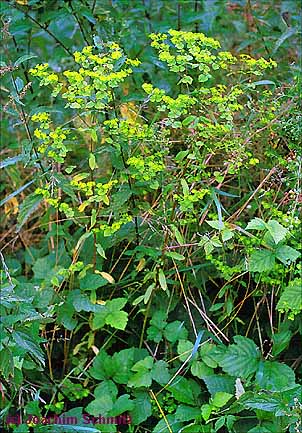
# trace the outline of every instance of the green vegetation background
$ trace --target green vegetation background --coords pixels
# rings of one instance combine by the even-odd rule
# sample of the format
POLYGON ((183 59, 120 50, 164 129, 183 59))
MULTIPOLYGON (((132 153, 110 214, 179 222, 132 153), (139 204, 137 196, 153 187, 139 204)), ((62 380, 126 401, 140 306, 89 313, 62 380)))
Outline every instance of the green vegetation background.
POLYGON ((1 70, 1 227, 0 416, 4 432, 175 432, 262 433, 301 432, 301 335, 302 331, 301 248, 301 3, 297 0, 128 0, 18 0, 0 2, 2 43, 1 70), (99 424, 97 416, 114 417, 127 413, 131 419, 129 426, 99 424), (47 425, 53 415, 76 416, 79 425, 47 425))

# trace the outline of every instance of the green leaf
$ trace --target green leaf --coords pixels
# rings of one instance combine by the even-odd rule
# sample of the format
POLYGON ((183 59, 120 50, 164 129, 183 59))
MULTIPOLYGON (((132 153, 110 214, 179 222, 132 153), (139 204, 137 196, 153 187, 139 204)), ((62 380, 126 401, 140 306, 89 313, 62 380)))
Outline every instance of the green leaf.
POLYGON ((88 371, 90 375, 94 378, 98 380, 102 380, 109 379, 115 374, 117 368, 116 363, 112 362, 112 358, 103 350, 100 350, 100 351, 94 360, 93 365, 88 371))
POLYGON ((77 312, 83 311, 90 312, 95 311, 96 307, 100 307, 94 304, 90 301, 89 297, 84 294, 82 294, 79 289, 72 291, 68 296, 68 301, 69 299, 72 303, 74 307, 77 312))
POLYGON ((118 389, 114 382, 111 380, 105 380, 97 386, 94 391, 94 393, 95 397, 99 397, 105 394, 105 395, 109 395, 114 401, 116 398, 118 393, 118 389))
POLYGON ((72 173, 72 172, 76 166, 70 165, 72 166, 68 166, 65 170, 66 173, 68 174, 72 173))
POLYGON ((30 59, 38 57, 37 55, 31 54, 26 54, 20 57, 15 61, 14 66, 17 67, 24 62, 30 60, 30 59))
POLYGON ((150 356, 148 356, 134 364, 131 369, 132 371, 136 371, 149 370, 152 368, 154 361, 152 357, 150 356))
POLYGON ((185 179, 181 178, 181 180, 180 180, 183 192, 184 197, 185 196, 188 196, 189 194, 189 187, 185 179))
POLYGON ((71 331, 75 328, 77 324, 77 320, 73 318, 74 312, 73 304, 65 302, 63 305, 59 305, 57 308, 57 318, 58 322, 64 326, 67 329, 71 331))
MULTIPOLYGON (((178 162, 182 161, 190 152, 189 150, 184 150, 179 152, 178 152, 176 156, 175 155, 175 160, 178 162)), ((194 116, 188 116, 193 118, 192 120, 196 117, 194 116)), ((184 119, 183 123, 183 125, 186 120, 187 119, 184 119)), ((173 231, 173 226, 171 226, 171 227, 173 231)))
POLYGON ((163 330, 167 324, 166 320, 167 316, 165 311, 161 309, 159 309, 155 311, 150 322, 153 326, 161 330, 163 330))
POLYGON ((9 157, 0 161, 0 169, 4 168, 10 165, 14 165, 18 162, 23 160, 24 156, 25 155, 21 154, 14 157, 9 157))
POLYGON ((191 379, 187 379, 181 376, 178 376, 173 383, 168 386, 167 388, 172 394, 175 399, 179 402, 187 404, 194 406, 198 405, 198 397, 201 391, 200 387, 195 381, 191 379))
POLYGON ((273 335, 272 338, 273 343, 272 352, 272 356, 276 356, 283 352, 288 346, 290 342, 292 335, 291 331, 287 329, 283 329, 285 330, 280 330, 280 332, 273 335))
MULTIPOLYGON (((90 238, 92 236, 92 232, 86 231, 88 232, 83 233, 79 238, 76 244, 75 249, 77 251, 82 249, 86 240, 90 238)), ((86 275, 86 271, 84 275, 85 277, 86 275)), ((84 277, 80 277, 80 279, 82 278, 84 277)))
POLYGON ((205 404, 201 406, 201 411, 203 419, 207 422, 209 420, 212 410, 213 409, 211 405, 207 404, 205 404))
POLYGON ((278 246, 275 253, 277 258, 285 265, 289 265, 300 257, 300 253, 296 250, 286 245, 280 245, 282 246, 278 246))
POLYGON ((34 274, 34 278, 37 280, 46 280, 50 281, 52 277, 57 275, 58 268, 56 266, 56 259, 55 254, 52 253, 47 256, 39 258, 36 260, 32 268, 32 270, 34 274))
POLYGON ((144 391, 137 390, 132 393, 136 397, 134 401, 134 406, 132 410, 131 410, 129 414, 131 418, 133 426, 134 425, 138 425, 142 423, 144 421, 151 416, 152 412, 152 408, 149 395, 148 392, 144 391))
POLYGON ((131 377, 128 382, 128 386, 136 388, 141 387, 150 387, 152 382, 152 376, 150 371, 148 370, 140 370, 131 377))
POLYGON ((262 272, 269 271, 273 269, 275 264, 275 255, 272 251, 268 250, 257 250, 251 254, 249 264, 249 270, 252 272, 262 272))
POLYGON ((176 321, 168 323, 164 330, 164 334, 165 338, 172 343, 173 343, 180 339, 186 339, 188 335, 188 331, 187 330, 184 326, 184 322, 176 321))
POLYGON ((162 289, 165 291, 167 290, 167 284, 166 279, 164 273, 165 272, 161 269, 159 269, 158 277, 159 279, 159 283, 162 289))
POLYGON ((175 419, 176 419, 183 422, 184 421, 188 421, 194 419, 195 419, 200 416, 200 409, 197 407, 188 406, 183 404, 180 404, 177 408, 176 412, 175 413, 175 419))
POLYGON ((207 366, 204 362, 200 361, 196 360, 198 361, 193 361, 191 368, 191 371, 192 375, 197 377, 201 379, 205 378, 205 377, 213 375, 214 370, 210 367, 207 366))
POLYGON ((277 41, 276 43, 272 54, 275 54, 280 47, 285 41, 286 40, 292 36, 297 34, 299 30, 298 28, 294 27, 288 27, 286 30, 280 37, 277 41))
POLYGON ((272 425, 273 430, 271 428, 267 428, 264 424, 261 420, 259 425, 247 431, 249 432, 246 433, 272 433, 272 431, 275 433, 277 433, 274 426, 272 425))
MULTIPOLYGON (((132 303, 133 306, 135 306, 142 302, 143 300, 144 302, 145 295, 141 295, 137 297, 132 303)), ((150 297, 150 296, 148 297, 147 295, 147 300, 146 304, 147 303, 150 297)), ((150 294, 151 296, 151 293, 150 294)))
POLYGON ((13 339, 14 339, 18 346, 30 353, 30 354, 44 366, 45 365, 44 356, 44 355, 41 349, 37 344, 35 340, 32 337, 21 331, 14 331, 12 334, 13 339))
POLYGON ((247 392, 242 395, 238 401, 238 403, 249 409, 256 409, 265 411, 270 412, 276 412, 279 410, 286 412, 287 408, 284 402, 283 403, 279 397, 278 399, 278 393, 276 397, 272 394, 262 393, 254 394, 251 392, 247 392))
POLYGON ((10 200, 12 198, 16 196, 26 189, 27 188, 36 181, 35 180, 35 179, 28 182, 16 190, 0 201, 0 207, 10 200))
POLYGON ((185 257, 183 255, 176 252, 174 252, 170 251, 166 253, 166 256, 172 258, 174 260, 181 261, 185 260, 185 257))
POLYGON ((98 167, 97 166, 95 155, 92 153, 90 153, 89 160, 89 166, 91 170, 93 170, 98 167))
POLYGON ((233 395, 228 393, 219 391, 219 392, 216 393, 212 399, 211 402, 212 405, 218 408, 222 408, 233 396, 233 395))
POLYGON ((259 363, 260 353, 258 348, 253 341, 248 338, 241 336, 235 336, 234 340, 236 344, 233 344, 228 347, 226 352, 219 364, 225 372, 232 376, 237 377, 246 378, 252 374, 256 372, 259 363))
POLYGON ((121 396, 120 396, 114 404, 108 415, 114 417, 124 413, 130 411, 134 408, 134 401, 129 399, 130 398, 129 394, 125 394, 121 396))
POLYGON ((212 220, 214 221, 206 220, 207 224, 211 226, 213 228, 219 230, 223 229, 225 227, 223 222, 218 220, 212 220))
POLYGON ((284 391, 293 388, 295 385, 295 375, 293 371, 288 365, 282 364, 278 362, 264 361, 259 364, 258 370, 256 376, 256 381, 261 389, 265 389, 271 391, 284 391))
POLYGON ((155 363, 152 369, 152 379, 154 380, 161 385, 164 385, 169 382, 170 376, 168 368, 168 364, 165 361, 161 360, 155 363))
POLYGON ((128 313, 123 311, 113 311, 106 316, 105 321, 106 324, 111 326, 116 329, 125 330, 128 320, 128 313))
POLYGON ((246 228, 246 230, 262 230, 267 229, 266 223, 261 219, 256 217, 257 218, 253 218, 248 224, 246 228))
POLYGON ((150 340, 155 342, 158 343, 162 340, 163 336, 163 332, 154 326, 150 326, 147 330, 147 335, 149 342, 150 340))
POLYGON ((187 84, 192 84, 193 80, 193 78, 191 76, 185 75, 179 82, 178 84, 182 83, 187 84))
POLYGON ((148 286, 145 293, 142 297, 142 299, 144 302, 144 304, 147 304, 149 302, 151 295, 152 294, 155 287, 155 285, 153 282, 152 284, 148 286))
POLYGON ((260 81, 252 82, 252 84, 256 86, 261 85, 275 85, 277 84, 273 81, 269 80, 258 80, 260 81))
POLYGON ((106 302, 106 308, 107 308, 109 312, 114 312, 121 309, 126 305, 127 301, 127 299, 125 298, 117 298, 107 301, 106 302))
POLYGON ((32 214, 39 206, 43 200, 43 197, 40 195, 30 194, 23 200, 19 208, 19 211, 17 219, 17 230, 15 231, 19 232, 28 219, 32 214))
POLYGON ((198 81, 200 82, 204 82, 208 81, 209 77, 208 75, 204 74, 200 74, 198 77, 198 81))
POLYGON ((219 303, 212 305, 209 309, 209 311, 213 312, 218 310, 222 308, 225 305, 224 301, 223 303, 219 303))
POLYGON ((127 298, 115 298, 115 299, 107 301, 105 305, 99 307, 103 308, 95 313, 94 318, 92 323, 93 329, 98 329, 102 328, 105 324, 109 325, 117 329, 124 330, 127 324, 128 318, 128 313, 124 311, 119 310, 124 307, 127 301, 127 298))
POLYGON ((291 281, 282 294, 277 304, 277 310, 281 312, 290 312, 289 319, 293 319, 295 315, 299 314, 300 311, 302 311, 302 289, 301 291, 302 285, 300 278, 296 278, 291 281))
POLYGON ((223 242, 225 242, 229 240, 234 237, 234 232, 232 230, 228 229, 223 229, 221 232, 221 237, 223 242))
POLYGON ((102 393, 104 394, 100 395, 94 400, 87 405, 86 410, 88 413, 94 416, 98 416, 101 414, 102 416, 106 416, 111 409, 113 408, 113 400, 111 395, 102 393))
POLYGON ((17 92, 20 93, 24 86, 24 84, 23 80, 19 77, 18 76, 15 80, 16 88, 17 88, 17 92))
POLYGON ((151 386, 152 381, 152 377, 151 370, 153 366, 154 361, 152 357, 148 356, 134 364, 131 370, 135 372, 129 380, 128 382, 128 386, 133 387, 147 387, 151 386))
POLYGON ((97 243, 99 244, 96 244, 97 253, 102 257, 106 259, 105 251, 104 250, 102 246, 100 245, 102 244, 97 243))
POLYGON ((109 314, 107 308, 106 310, 106 306, 102 306, 103 308, 95 313, 92 323, 92 329, 95 330, 100 329, 104 327, 106 323, 106 318, 108 315, 109 314))
POLYGON ((90 134, 92 139, 95 143, 98 141, 97 132, 97 130, 93 128, 90 128, 89 131, 90 134))
POLYGON ((168 430, 167 426, 167 422, 168 423, 171 430, 174 433, 182 431, 182 423, 181 423, 176 420, 174 415, 168 415, 167 414, 166 419, 161 419, 152 430, 152 433, 172 433, 168 430))
POLYGON ((108 284, 108 281, 100 275, 98 274, 93 274, 89 273, 91 274, 86 274, 80 281, 80 289, 83 290, 95 290, 108 284))
POLYGON ((217 350, 218 350, 216 346, 213 344, 209 343, 205 343, 204 345, 203 343, 199 349, 199 352, 202 360, 206 365, 212 368, 216 368, 218 364, 217 350))
POLYGON ((282 226, 278 221, 274 220, 270 220, 269 222, 268 220, 267 227, 269 232, 273 238, 276 244, 277 244, 285 238, 288 232, 288 229, 282 226))
POLYGON ((220 428, 224 426, 226 421, 226 417, 224 416, 220 416, 218 420, 215 423, 215 432, 219 430, 220 428))
POLYGON ((209 241, 204 244, 204 248, 206 255, 207 256, 211 254, 214 249, 214 247, 212 243, 210 242, 212 241, 209 241))
MULTIPOLYGON (((10 375, 12 378, 14 375, 14 365, 13 354, 11 350, 11 347, 10 349, 6 348, 3 348, 0 352, 0 366, 1 373, 7 381, 10 375)), ((3 339, 4 335, 2 335, 3 339)))
POLYGON ((143 358, 147 355, 147 351, 144 349, 133 348, 133 347, 129 349, 125 349, 119 352, 114 354, 111 361, 114 366, 115 370, 113 376, 113 380, 117 383, 123 384, 127 384, 128 381, 132 374, 133 374, 131 370, 132 366, 139 360, 143 358))
POLYGON ((226 424, 228 431, 232 431, 233 427, 234 424, 237 418, 236 416, 232 415, 227 415, 226 418, 226 424))
POLYGON ((178 344, 177 347, 177 352, 180 356, 179 357, 180 361, 183 362, 192 354, 192 352, 194 345, 192 342, 187 340, 181 339, 178 344))

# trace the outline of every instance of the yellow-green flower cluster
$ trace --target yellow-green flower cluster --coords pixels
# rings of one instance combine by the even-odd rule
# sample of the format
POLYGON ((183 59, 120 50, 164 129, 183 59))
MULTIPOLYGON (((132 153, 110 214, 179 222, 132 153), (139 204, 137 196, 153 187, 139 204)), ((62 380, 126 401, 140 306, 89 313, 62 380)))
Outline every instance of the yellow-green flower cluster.
MULTIPOLYGON (((130 176, 138 181, 144 182, 148 182, 153 179, 157 177, 159 172, 161 172, 166 168, 162 160, 161 161, 162 156, 158 153, 150 156, 132 156, 127 160, 127 164, 129 168, 130 176)), ((159 186, 157 182, 154 186, 155 188, 159 186)))
MULTIPOLYGON (((219 143, 217 143, 217 139, 220 138, 224 137, 228 134, 229 134, 232 128, 232 125, 228 123, 224 123, 205 121, 208 119, 203 119, 202 121, 197 124, 198 133, 198 137, 206 139, 214 139, 216 142, 215 147, 219 149, 219 143)), ((225 142, 221 142, 222 145, 225 142)), ((196 143, 199 144, 199 142, 196 143)))
POLYGON ((48 64, 38 65, 29 71, 40 80, 40 85, 50 85, 54 87, 53 95, 55 96, 61 91, 62 97, 68 101, 66 105, 72 108, 91 109, 89 108, 102 109, 112 100, 112 89, 120 85, 132 72, 132 67, 138 66, 141 62, 137 59, 126 59, 121 63, 121 59, 125 56, 118 44, 112 42, 104 44, 105 53, 96 53, 94 48, 90 46, 85 47, 81 52, 75 52, 74 55, 75 62, 80 65, 79 71, 64 71, 63 76, 67 78, 67 83, 59 79, 59 76, 49 70, 48 64))
POLYGON ((130 139, 142 140, 143 139, 151 139, 154 133, 153 129, 147 125, 138 123, 135 123, 131 120, 125 120, 112 119, 106 120, 103 124, 105 129, 112 135, 113 134, 119 137, 127 140, 130 139))
POLYGON ((107 47, 109 52, 106 54, 93 54, 94 48, 91 46, 85 46, 81 52, 75 52, 74 55, 75 61, 80 64, 84 67, 89 67, 92 65, 102 65, 107 64, 110 69, 113 69, 109 65, 111 64, 110 60, 116 60, 120 59, 123 55, 122 51, 118 44, 114 43, 108 43, 103 46, 107 47))
POLYGON ((200 189, 193 188, 192 190, 183 192, 183 195, 178 194, 174 194, 174 196, 175 200, 179 203, 180 209, 181 211, 185 212, 190 211, 194 208, 194 204, 200 202, 208 193, 209 195, 209 190, 204 188, 200 189))
MULTIPOLYGON (((114 43, 107 43, 106 47, 108 51, 106 54, 93 54, 93 47, 89 46, 84 48, 81 53, 77 52, 74 54, 76 62, 80 63, 81 67, 78 73, 67 71, 64 74, 68 79, 70 86, 67 92, 62 96, 67 99, 70 106, 74 108, 92 108, 103 109, 106 103, 110 102, 112 98, 110 89, 118 86, 126 77, 132 73, 132 69, 128 67, 122 68, 119 70, 114 70, 117 61, 124 55, 120 47, 114 43)), ((134 61, 134 65, 138 65, 138 61, 134 61)), ((132 65, 129 60, 128 65, 132 65)))
POLYGON ((58 127, 53 131, 49 131, 51 123, 50 117, 49 113, 43 112, 35 114, 31 117, 31 121, 40 123, 39 128, 34 129, 34 137, 38 139, 39 141, 38 151, 42 154, 51 159, 55 162, 59 163, 63 163, 67 154, 70 150, 65 142, 67 138, 70 133, 70 129, 65 129, 58 127))
POLYGON ((157 108, 161 111, 165 111, 167 108, 169 118, 175 119, 178 118, 182 115, 184 115, 188 113, 188 109, 194 105, 197 101, 194 97, 184 94, 180 94, 174 99, 168 95, 163 96, 162 101, 164 103, 157 108))
POLYGON ((247 74, 252 74, 257 76, 261 76, 266 69, 271 69, 277 66, 277 63, 271 59, 267 60, 263 58, 255 59, 250 56, 246 54, 242 54, 238 57, 241 61, 243 67, 241 71, 240 72, 247 74))
POLYGON ((233 113, 242 109, 242 105, 238 103, 238 98, 243 94, 243 90, 238 87, 232 87, 230 92, 226 93, 227 89, 225 85, 218 85, 210 88, 210 92, 211 96, 203 101, 204 105, 209 105, 213 104, 218 109, 220 119, 224 119, 228 121, 233 120, 233 113))
POLYGON ((74 216, 74 212, 72 208, 67 203, 63 202, 62 202, 60 197, 54 198, 51 193, 50 191, 51 187, 49 184, 46 188, 36 188, 35 193, 37 195, 41 195, 48 204, 66 215, 67 218, 73 218, 74 216))
POLYGON ((36 67, 29 70, 29 72, 40 80, 40 86, 47 86, 49 85, 53 87, 53 90, 52 95, 55 96, 60 92, 63 86, 63 84, 59 82, 59 78, 57 74, 51 71, 50 73, 49 68, 48 62, 43 64, 40 64, 36 65, 36 67))
POLYGON ((173 98, 165 94, 165 91, 161 89, 155 88, 150 83, 144 83, 142 86, 143 90, 149 95, 150 101, 155 102, 161 102, 161 105, 157 106, 159 111, 163 111, 167 110, 169 118, 174 119, 179 117, 184 114, 188 114, 188 109, 192 106, 197 102, 195 98, 186 94, 179 94, 177 98, 173 99, 173 98))
POLYGON ((149 83, 144 83, 142 86, 143 90, 148 94, 151 102, 161 102, 163 98, 164 95, 166 94, 164 90, 157 88, 153 87, 153 85, 149 83))
POLYGON ((134 67, 138 67, 141 63, 138 59, 128 59, 130 58, 126 59, 126 64, 128 64, 134 67))
POLYGON ((186 71, 186 77, 181 79, 179 83, 186 83, 191 84, 194 79, 188 74, 188 70, 198 68, 201 73, 199 76, 199 81, 204 82, 211 78, 210 69, 219 69, 219 62, 217 62, 217 56, 212 53, 211 50, 217 50, 220 46, 219 42, 211 38, 206 37, 203 33, 196 33, 171 30, 167 34, 151 34, 150 37, 152 40, 151 46, 157 49, 159 53, 159 59, 168 64, 169 69, 174 72, 182 72, 186 71), (171 48, 171 42, 173 45, 171 48))
POLYGON ((95 181, 89 181, 85 182, 81 181, 73 180, 70 182, 71 186, 75 187, 80 191, 86 195, 88 197, 93 195, 94 193, 94 188, 96 184, 95 181))
MULTIPOLYGON (((208 47, 214 49, 220 48, 220 43, 216 40, 212 38, 207 37, 202 33, 196 33, 183 31, 179 31, 171 29, 168 32, 171 41, 176 48, 180 51, 184 52, 188 49, 189 51, 197 47, 208 47)), ((154 33, 150 35, 152 41, 151 46, 161 50, 164 43, 167 45, 168 39, 168 35, 159 33, 154 33)))
POLYGON ((88 198, 80 204, 78 208, 79 211, 82 212, 84 211, 86 207, 93 203, 103 203, 109 205, 110 202, 109 197, 109 193, 112 189, 118 182, 117 180, 112 180, 104 184, 100 182, 92 181, 88 181, 84 182, 83 179, 89 175, 87 173, 83 173, 75 176, 71 181, 70 185, 75 188, 80 192, 84 194, 88 198))
POLYGON ((272 59, 266 60, 263 58, 255 59, 247 55, 240 55, 238 59, 229 52, 216 52, 220 47, 219 42, 212 38, 207 37, 202 33, 196 33, 181 31, 171 30, 166 34, 150 34, 151 41, 151 46, 158 50, 158 56, 160 60, 166 63, 171 71, 186 74, 180 79, 179 83, 192 84, 194 78, 190 75, 195 68, 200 72, 197 76, 199 82, 206 82, 212 78, 212 71, 219 69, 230 69, 233 65, 236 66, 234 73, 240 72, 245 74, 262 75, 264 70, 275 67, 276 63, 272 59))
POLYGON ((47 134, 39 129, 35 129, 34 136, 39 139, 41 143, 38 148, 38 151, 43 154, 48 158, 52 159, 55 162, 59 163, 63 163, 67 154, 70 150, 65 143, 67 136, 70 132, 69 130, 64 130, 59 127, 52 131, 47 134))
POLYGON ((74 212, 72 208, 66 203, 61 203, 59 206, 59 211, 63 212, 66 216, 68 218, 73 218, 74 216, 74 212))
POLYGON ((43 112, 42 112, 32 115, 31 119, 33 122, 37 122, 40 123, 40 128, 43 129, 49 129, 49 126, 51 122, 49 113, 43 112))
POLYGON ((221 69, 228 69, 230 65, 235 64, 237 61, 236 57, 234 57, 230 52, 226 52, 220 51, 217 56, 218 60, 218 64, 221 69))
POLYGON ((99 228, 100 231, 102 231, 105 237, 110 236, 117 232, 122 226, 132 221, 132 217, 127 213, 126 213, 122 215, 121 216, 117 221, 113 222, 111 226, 108 224, 101 224, 99 228))

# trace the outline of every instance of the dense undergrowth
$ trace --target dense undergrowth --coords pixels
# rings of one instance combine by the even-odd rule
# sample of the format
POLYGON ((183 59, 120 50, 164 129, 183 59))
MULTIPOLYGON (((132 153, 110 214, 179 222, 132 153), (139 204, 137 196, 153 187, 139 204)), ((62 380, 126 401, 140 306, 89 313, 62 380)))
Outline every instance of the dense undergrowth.
POLYGON ((1 1, 3 52, 1 67, 3 97, 1 149, 2 195, 1 274, 0 413, 4 432, 207 432, 260 433, 301 432, 301 309, 301 110, 299 95, 301 85, 299 3, 291 1, 228 1, 49 1, 1 1))

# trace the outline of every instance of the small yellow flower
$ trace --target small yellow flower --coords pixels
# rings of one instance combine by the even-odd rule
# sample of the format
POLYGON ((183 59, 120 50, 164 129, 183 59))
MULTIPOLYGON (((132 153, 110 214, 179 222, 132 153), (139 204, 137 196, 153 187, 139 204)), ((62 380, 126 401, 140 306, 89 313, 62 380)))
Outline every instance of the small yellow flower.
POLYGON ((118 50, 114 51, 113 51, 111 55, 111 57, 113 60, 117 60, 122 57, 122 53, 118 50))

